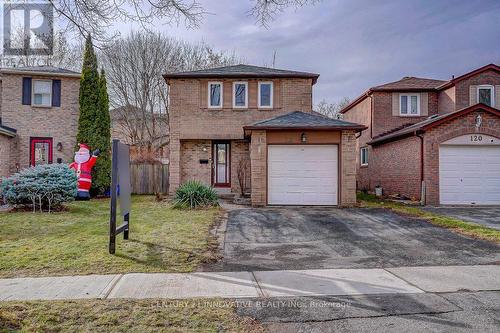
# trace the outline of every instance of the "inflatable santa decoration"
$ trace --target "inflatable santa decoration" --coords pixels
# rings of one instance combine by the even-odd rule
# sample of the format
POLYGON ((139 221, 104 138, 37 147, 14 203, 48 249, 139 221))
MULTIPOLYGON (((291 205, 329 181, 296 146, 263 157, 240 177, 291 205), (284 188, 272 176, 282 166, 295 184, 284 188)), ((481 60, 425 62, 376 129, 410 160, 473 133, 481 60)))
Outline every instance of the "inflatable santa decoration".
POLYGON ((75 170, 77 175, 78 183, 77 188, 78 188, 76 200, 89 200, 90 196, 89 191, 91 187, 91 183, 92 179, 91 173, 92 169, 96 162, 98 156, 100 152, 99 149, 95 150, 91 157, 89 146, 83 144, 79 144, 79 150, 75 153, 74 162, 69 165, 70 168, 75 170))

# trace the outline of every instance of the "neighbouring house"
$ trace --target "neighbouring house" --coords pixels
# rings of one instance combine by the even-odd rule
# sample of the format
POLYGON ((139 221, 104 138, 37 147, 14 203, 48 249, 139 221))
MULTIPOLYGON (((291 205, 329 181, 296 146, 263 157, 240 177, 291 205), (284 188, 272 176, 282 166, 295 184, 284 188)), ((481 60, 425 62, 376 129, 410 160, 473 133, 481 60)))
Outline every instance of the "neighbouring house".
POLYGON ((379 185, 387 195, 402 195, 431 205, 446 204, 487 205, 500 203, 500 66, 490 64, 447 81, 412 77, 405 77, 400 80, 370 88, 341 111, 345 120, 362 124, 368 127, 357 139, 357 189, 373 191, 379 185))
POLYGON ((214 187, 221 192, 251 192, 251 201, 254 206, 275 205, 331 205, 350 206, 356 202, 355 183, 355 134, 363 130, 365 126, 325 117, 312 111, 312 89, 318 78, 317 74, 245 65, 238 65, 164 75, 170 90, 170 192, 174 191, 184 182, 194 179, 214 187))
POLYGON ((0 177, 7 176, 25 167, 47 163, 68 163, 72 161, 76 140, 77 125, 79 112, 79 91, 80 73, 48 66, 7 68, 0 69, 0 177))
POLYGON ((169 140, 168 117, 166 113, 156 114, 152 114, 149 112, 143 112, 138 108, 134 106, 124 106, 110 110, 111 128, 111 137, 129 145, 131 150, 131 160, 134 162, 151 162, 155 163, 168 164, 169 160, 169 140))

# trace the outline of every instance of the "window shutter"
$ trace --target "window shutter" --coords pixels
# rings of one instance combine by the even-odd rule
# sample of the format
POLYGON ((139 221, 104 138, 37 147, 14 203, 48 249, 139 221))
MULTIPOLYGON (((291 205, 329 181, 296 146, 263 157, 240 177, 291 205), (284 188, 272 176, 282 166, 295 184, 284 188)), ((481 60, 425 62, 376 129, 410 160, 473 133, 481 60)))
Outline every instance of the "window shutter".
POLYGON ((392 115, 395 116, 399 116, 400 114, 400 109, 399 105, 400 101, 399 93, 393 93, 392 96, 392 115))
POLYGON ((60 107, 61 105, 61 80, 57 80, 52 80, 52 106, 56 107, 60 107))
POLYGON ((477 86, 475 85, 471 85, 469 91, 469 100, 470 98, 469 104, 470 106, 478 103, 477 100, 477 86))
POLYGON ((32 78, 30 77, 25 77, 23 78, 22 95, 22 104, 25 105, 31 105, 32 85, 32 78))
POLYGON ((500 109, 500 85, 496 85, 494 89, 495 91, 495 107, 498 109, 500 109))
POLYGON ((420 99, 421 107, 420 105, 421 111, 421 116, 428 116, 428 103, 429 105, 428 97, 428 93, 421 93, 420 95, 420 99))

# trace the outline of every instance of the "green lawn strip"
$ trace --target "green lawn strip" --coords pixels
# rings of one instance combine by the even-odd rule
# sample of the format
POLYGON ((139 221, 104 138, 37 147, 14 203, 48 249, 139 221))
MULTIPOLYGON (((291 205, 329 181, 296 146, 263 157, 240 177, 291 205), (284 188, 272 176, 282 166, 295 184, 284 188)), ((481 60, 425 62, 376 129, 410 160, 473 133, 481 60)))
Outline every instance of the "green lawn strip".
POLYGON ((366 207, 391 209, 395 212, 400 214, 424 219, 435 225, 447 228, 465 235, 498 243, 500 243, 500 231, 495 229, 486 227, 478 224, 464 221, 456 218, 440 215, 439 214, 426 211, 417 206, 411 206, 400 203, 379 199, 372 195, 361 193, 358 194, 358 199, 362 206, 366 207))
POLYGON ((200 300, 171 301, 165 300, 93 300, 59 301, 13 302, 0 302, 0 332, 156 332, 263 332, 263 328, 252 319, 245 317, 239 317, 235 312, 234 305, 230 301, 218 300, 200 300))
POLYGON ((0 212, 0 277, 40 276, 80 274, 96 274, 138 272, 189 272, 195 270, 200 263, 212 257, 210 249, 214 247, 213 240, 209 235, 209 231, 220 211, 218 208, 199 210, 173 210, 167 202, 156 202, 152 196, 133 196, 132 201, 129 241, 124 241, 122 235, 118 235, 116 255, 110 255, 108 251, 109 199, 70 203, 66 211, 54 213, 8 212, 0 212))

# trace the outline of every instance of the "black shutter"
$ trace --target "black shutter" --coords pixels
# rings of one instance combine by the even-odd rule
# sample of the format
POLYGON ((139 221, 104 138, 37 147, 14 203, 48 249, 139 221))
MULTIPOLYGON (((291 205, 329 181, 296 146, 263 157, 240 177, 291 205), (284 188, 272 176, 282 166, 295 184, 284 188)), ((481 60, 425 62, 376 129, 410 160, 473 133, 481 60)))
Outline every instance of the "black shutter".
POLYGON ((61 103, 61 80, 52 80, 52 106, 59 107, 60 107, 61 103))
POLYGON ((25 105, 31 105, 32 87, 32 78, 30 77, 25 77, 23 78, 22 97, 22 104, 25 105))

